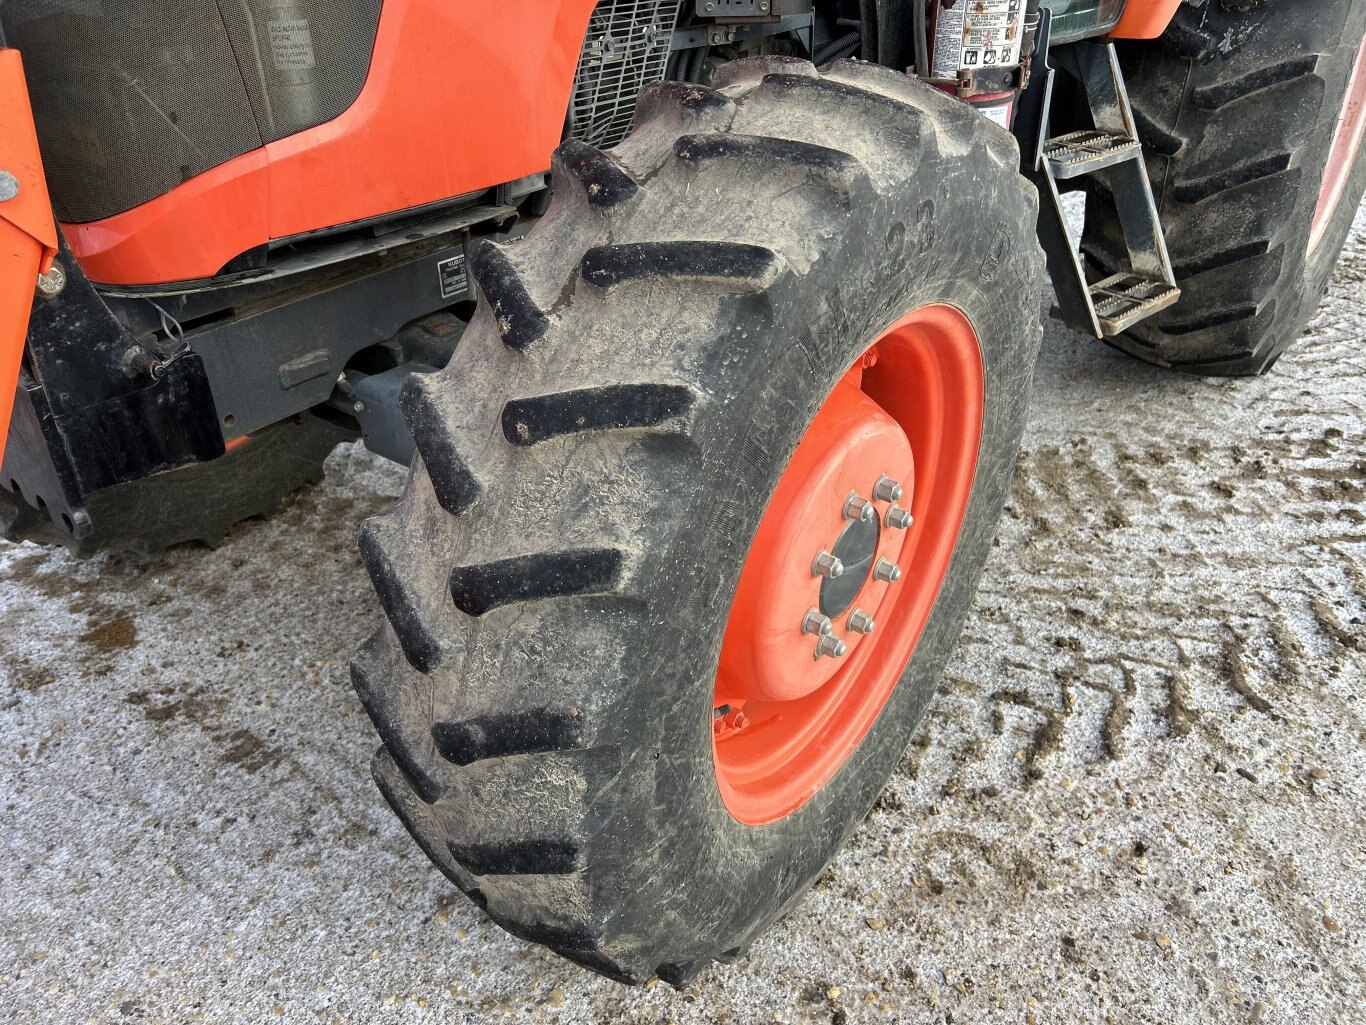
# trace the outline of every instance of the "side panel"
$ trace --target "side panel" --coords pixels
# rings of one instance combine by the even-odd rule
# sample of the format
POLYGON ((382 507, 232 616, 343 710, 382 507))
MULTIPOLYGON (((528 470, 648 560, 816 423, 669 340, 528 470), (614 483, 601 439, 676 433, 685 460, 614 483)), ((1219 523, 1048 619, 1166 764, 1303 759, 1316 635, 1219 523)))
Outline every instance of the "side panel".
POLYGON ((49 266, 57 247, 56 230, 52 218, 30 105, 18 51, 0 48, 0 457, 4 450, 38 272, 49 266))
POLYGON ((1183 0, 1129 0, 1119 24, 1111 33, 1111 38, 1132 39, 1152 39, 1161 35, 1171 21, 1183 0))
POLYGON ((439 201, 545 170, 562 133, 574 75, 593 0, 385 0, 369 75, 357 101, 336 119, 235 158, 138 207, 100 221, 62 226, 89 278, 107 284, 151 284, 213 276, 229 260, 261 243, 439 201))

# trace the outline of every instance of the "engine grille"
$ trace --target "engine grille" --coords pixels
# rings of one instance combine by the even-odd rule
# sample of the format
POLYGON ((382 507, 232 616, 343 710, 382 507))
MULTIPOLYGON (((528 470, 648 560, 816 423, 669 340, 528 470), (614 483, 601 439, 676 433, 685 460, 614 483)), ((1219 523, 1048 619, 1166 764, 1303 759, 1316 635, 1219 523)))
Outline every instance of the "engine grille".
POLYGON ((614 146, 627 136, 634 117, 637 94, 644 85, 663 80, 670 51, 671 37, 682 5, 681 0, 601 0, 592 13, 578 67, 570 107, 570 135, 599 148, 614 146))

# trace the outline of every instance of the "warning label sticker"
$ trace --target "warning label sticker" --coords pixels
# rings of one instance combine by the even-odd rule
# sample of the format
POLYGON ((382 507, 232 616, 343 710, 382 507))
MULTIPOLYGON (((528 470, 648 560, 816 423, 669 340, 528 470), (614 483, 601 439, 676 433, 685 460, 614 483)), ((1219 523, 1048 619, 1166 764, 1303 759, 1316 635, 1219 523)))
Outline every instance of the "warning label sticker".
POLYGON ((300 71, 313 69, 316 63, 311 32, 307 19, 299 18, 284 20, 272 20, 267 23, 270 48, 274 65, 277 71, 300 71))
POLYGON ((441 261, 437 265, 441 298, 445 299, 465 297, 468 291, 468 278, 465 267, 465 259, 463 255, 457 255, 441 261))
POLYGON ((960 70, 991 66, 1007 66, 1017 64, 1024 17, 1024 0, 939 0, 936 12, 932 76, 938 78, 956 78, 960 70))

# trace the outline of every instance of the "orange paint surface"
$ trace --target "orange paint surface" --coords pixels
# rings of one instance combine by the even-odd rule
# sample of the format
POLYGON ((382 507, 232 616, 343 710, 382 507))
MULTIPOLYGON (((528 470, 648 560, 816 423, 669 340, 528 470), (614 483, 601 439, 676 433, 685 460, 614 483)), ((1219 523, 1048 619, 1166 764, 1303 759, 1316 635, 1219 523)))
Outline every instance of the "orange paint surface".
POLYGON ((57 249, 57 238, 19 53, 12 49, 0 49, 0 169, 18 180, 18 191, 11 199, 0 201, 0 458, 4 450, 38 273, 48 268, 57 249))
POLYGON ((369 75, 356 102, 335 119, 239 156, 138 207, 94 223, 62 225, 70 245, 90 279, 109 284, 150 284, 214 276, 231 258, 269 241, 429 204, 544 171, 562 134, 572 83, 593 0, 464 0, 385 0, 369 75))
POLYGON ((1132 39, 1153 39, 1161 35, 1170 23, 1183 0, 1129 0, 1119 23, 1110 34, 1111 38, 1132 39))

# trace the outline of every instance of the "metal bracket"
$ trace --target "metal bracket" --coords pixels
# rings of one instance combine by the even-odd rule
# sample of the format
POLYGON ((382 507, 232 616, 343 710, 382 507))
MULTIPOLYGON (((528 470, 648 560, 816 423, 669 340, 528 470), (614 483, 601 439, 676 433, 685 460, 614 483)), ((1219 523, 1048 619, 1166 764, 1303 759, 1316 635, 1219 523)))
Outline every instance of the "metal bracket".
POLYGON ((695 9, 698 17, 717 18, 745 18, 769 15, 772 8, 772 0, 696 0, 695 9))

